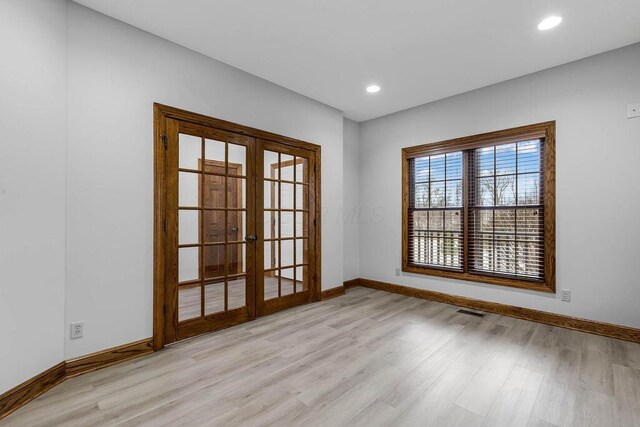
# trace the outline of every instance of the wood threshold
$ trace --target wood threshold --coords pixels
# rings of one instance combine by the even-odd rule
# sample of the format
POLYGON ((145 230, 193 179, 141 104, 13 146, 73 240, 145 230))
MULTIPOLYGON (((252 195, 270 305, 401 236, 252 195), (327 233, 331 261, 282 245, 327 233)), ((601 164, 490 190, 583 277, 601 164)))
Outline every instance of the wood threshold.
POLYGON ((640 329, 627 326, 579 318, 527 308, 481 300, 422 289, 362 278, 345 281, 344 287, 349 288, 359 286, 453 305, 507 316, 549 325, 632 342, 640 343, 640 329))

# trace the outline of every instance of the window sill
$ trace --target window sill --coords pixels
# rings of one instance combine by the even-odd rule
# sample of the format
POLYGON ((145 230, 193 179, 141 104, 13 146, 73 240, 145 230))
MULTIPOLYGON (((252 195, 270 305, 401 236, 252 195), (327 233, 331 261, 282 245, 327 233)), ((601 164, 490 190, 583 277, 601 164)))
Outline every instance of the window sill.
POLYGON ((412 273, 441 277, 496 285, 549 293, 555 293, 555 286, 550 286, 546 283, 492 276, 446 270, 442 269, 407 265, 402 267, 402 271, 412 273))

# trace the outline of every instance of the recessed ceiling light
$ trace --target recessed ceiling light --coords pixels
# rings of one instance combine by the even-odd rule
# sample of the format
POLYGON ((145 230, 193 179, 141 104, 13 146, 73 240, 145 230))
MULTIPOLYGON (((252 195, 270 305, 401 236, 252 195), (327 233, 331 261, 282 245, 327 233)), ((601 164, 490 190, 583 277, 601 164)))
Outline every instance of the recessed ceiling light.
POLYGON ((371 85, 367 87, 366 90, 369 93, 376 93, 380 91, 380 87, 376 85, 371 85))
POLYGON ((542 31, 551 29, 555 27, 561 23, 562 21, 562 17, 558 16, 552 16, 547 18, 546 18, 539 23, 537 28, 542 31))

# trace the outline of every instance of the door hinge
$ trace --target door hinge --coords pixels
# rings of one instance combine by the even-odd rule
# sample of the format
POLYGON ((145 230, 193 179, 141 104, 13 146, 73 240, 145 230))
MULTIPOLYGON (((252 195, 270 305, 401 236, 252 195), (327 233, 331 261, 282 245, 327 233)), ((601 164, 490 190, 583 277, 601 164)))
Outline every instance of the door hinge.
POLYGON ((316 226, 316 218, 314 218, 313 221, 313 225, 316 226))
POLYGON ((164 147, 165 150, 167 150, 168 146, 168 139, 166 134, 163 134, 161 137, 164 147))

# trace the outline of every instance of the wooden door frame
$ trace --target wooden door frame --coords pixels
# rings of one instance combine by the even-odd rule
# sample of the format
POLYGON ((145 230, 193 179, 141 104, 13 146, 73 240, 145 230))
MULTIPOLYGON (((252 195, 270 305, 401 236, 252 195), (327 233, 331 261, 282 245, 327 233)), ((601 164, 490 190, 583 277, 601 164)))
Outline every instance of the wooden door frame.
POLYGON ((315 199, 309 221, 315 221, 315 266, 310 286, 312 301, 319 301, 321 292, 321 147, 315 144, 215 118, 160 104, 155 102, 153 106, 154 114, 154 251, 153 334, 153 345, 154 351, 162 349, 165 345, 165 267, 166 261, 164 252, 167 242, 165 231, 167 216, 165 211, 166 193, 166 124, 169 119, 179 120, 226 131, 249 137, 271 141, 289 146, 305 149, 313 152, 316 178, 314 187, 315 199))

